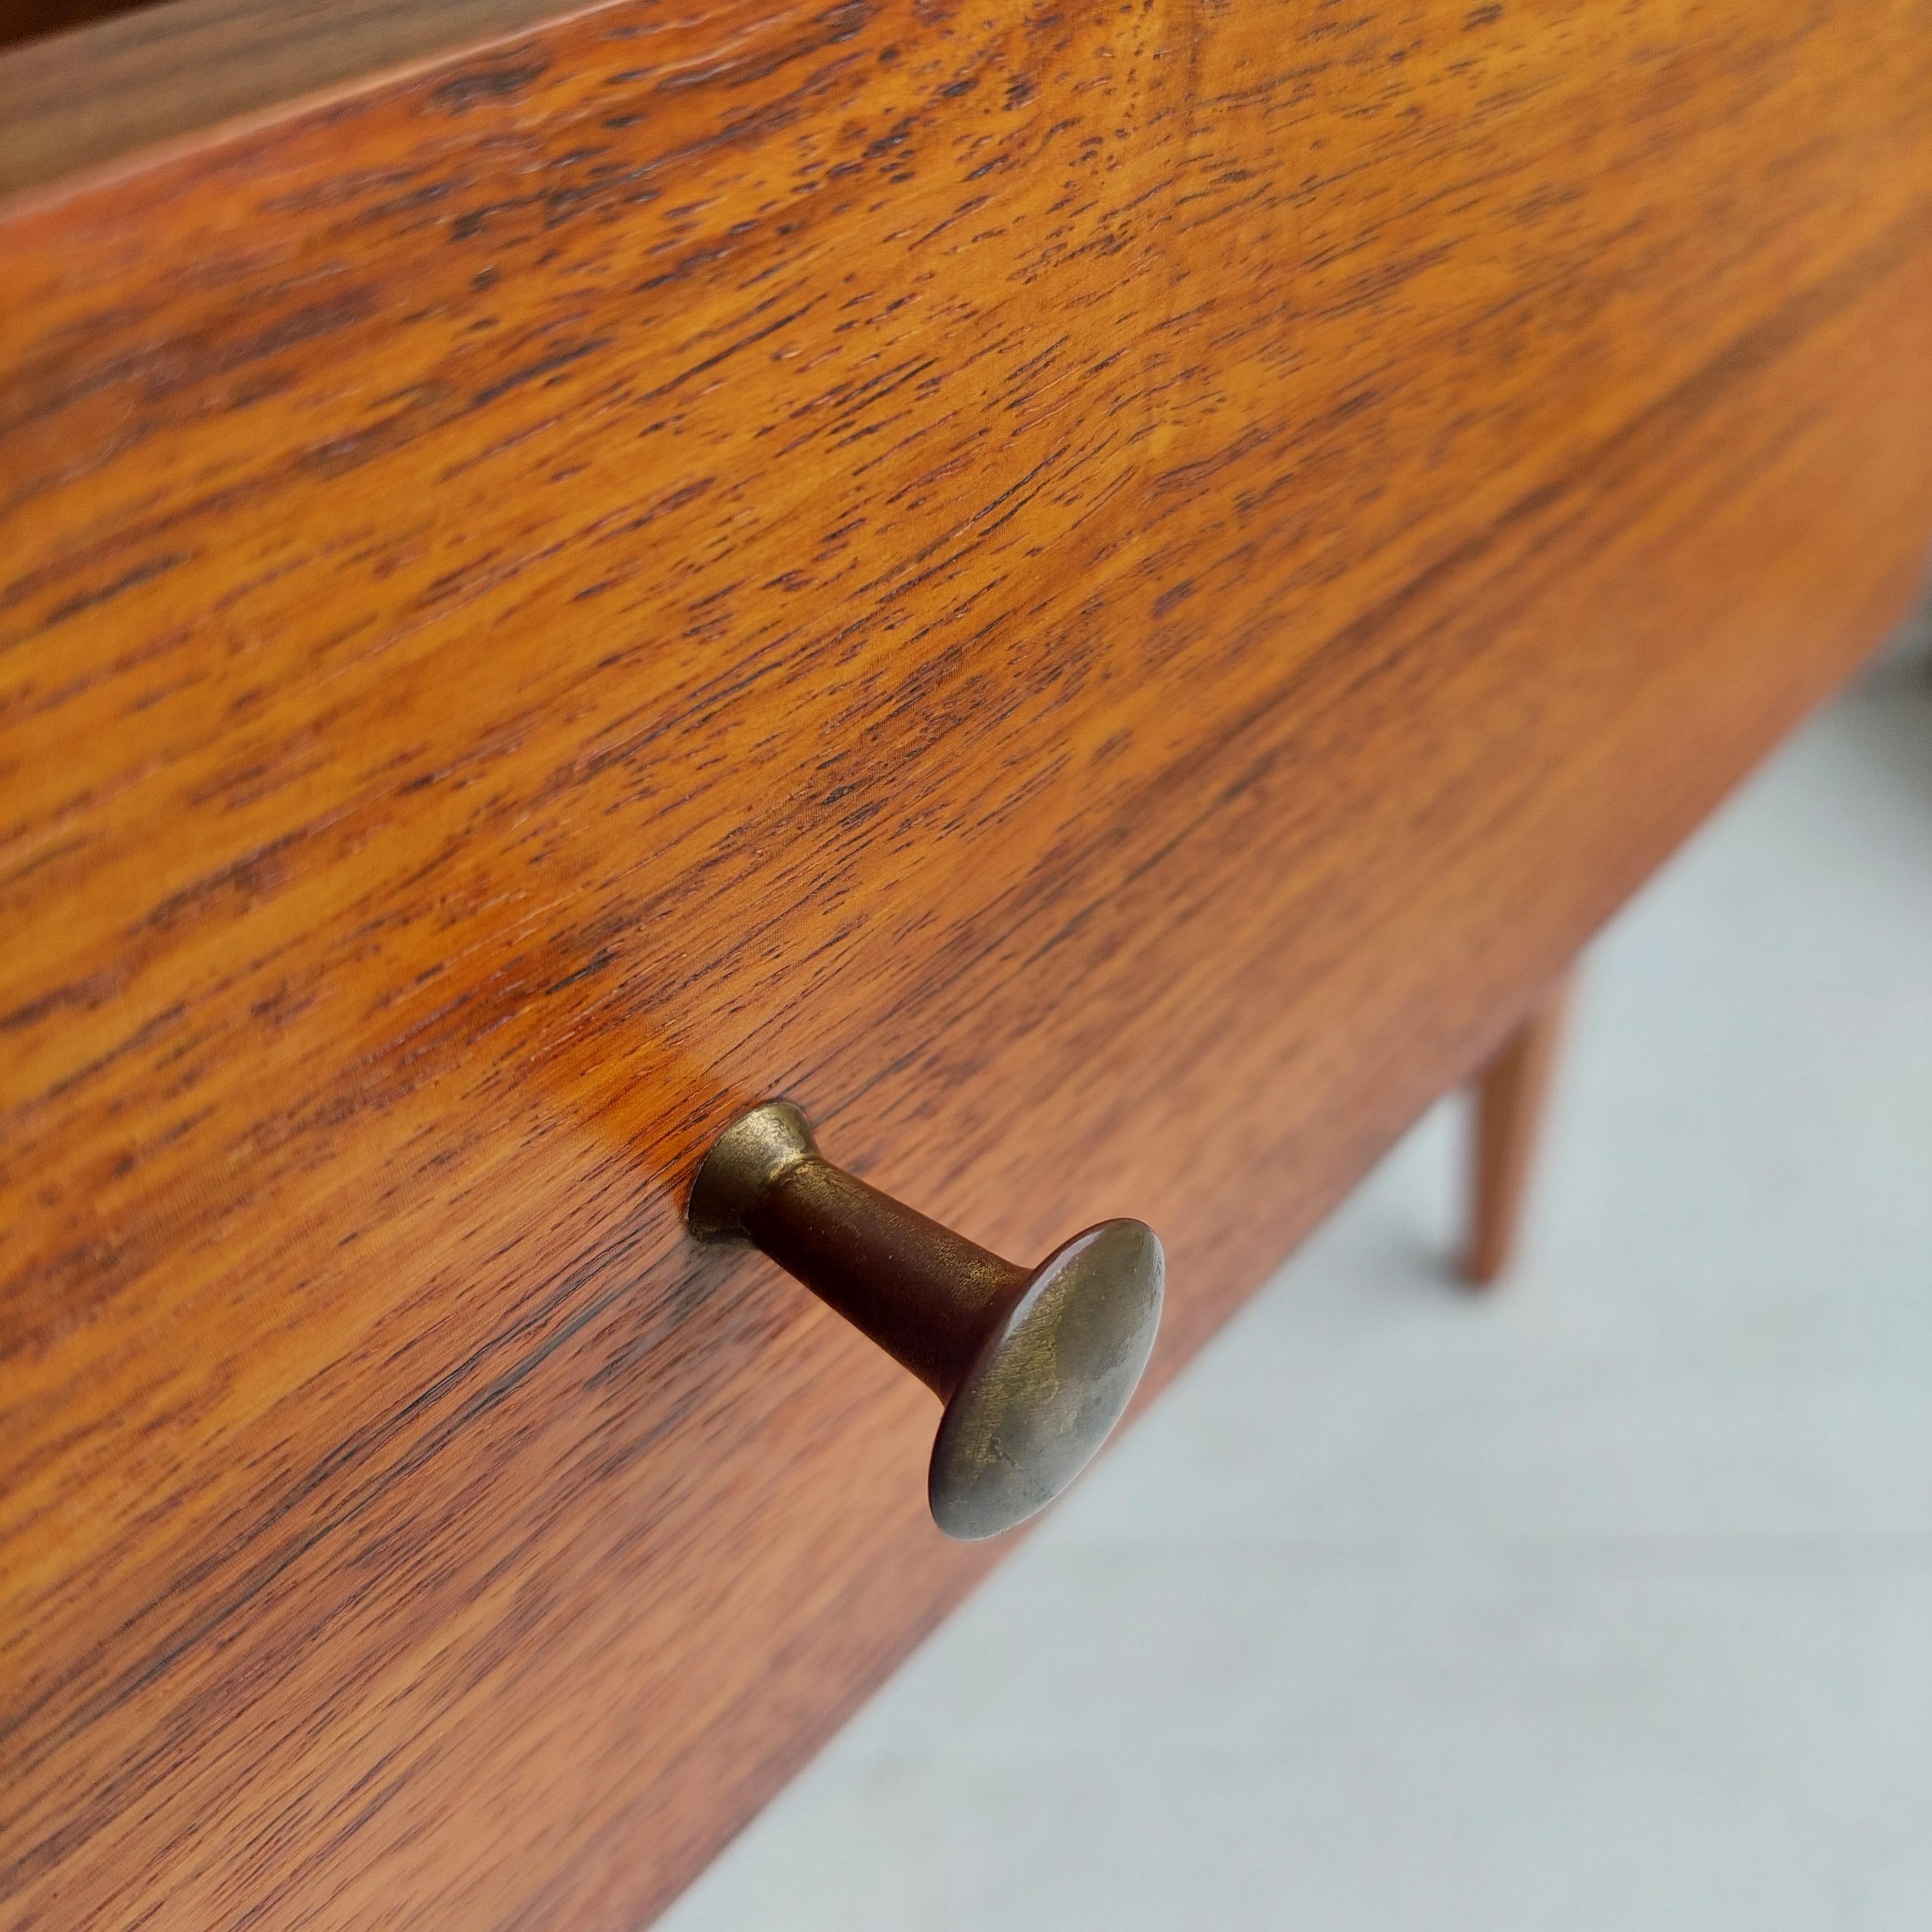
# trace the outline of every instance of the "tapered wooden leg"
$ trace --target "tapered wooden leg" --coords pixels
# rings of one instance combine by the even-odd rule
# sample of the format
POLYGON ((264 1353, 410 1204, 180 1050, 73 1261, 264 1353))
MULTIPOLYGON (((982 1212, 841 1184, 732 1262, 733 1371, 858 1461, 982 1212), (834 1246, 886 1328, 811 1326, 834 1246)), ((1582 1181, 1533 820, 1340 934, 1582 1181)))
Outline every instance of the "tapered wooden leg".
POLYGON ((1476 1085, 1471 1228, 1461 1270, 1468 1282, 1480 1287, 1492 1284, 1506 1270, 1515 1250, 1527 1189, 1574 978, 1573 970, 1549 992, 1480 1071, 1476 1085))

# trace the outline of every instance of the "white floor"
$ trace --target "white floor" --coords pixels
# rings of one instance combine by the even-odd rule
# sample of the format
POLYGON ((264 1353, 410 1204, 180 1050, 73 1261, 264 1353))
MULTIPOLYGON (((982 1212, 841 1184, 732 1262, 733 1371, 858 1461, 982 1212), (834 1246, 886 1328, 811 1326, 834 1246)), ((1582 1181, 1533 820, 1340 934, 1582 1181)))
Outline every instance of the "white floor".
POLYGON ((1932 676, 1895 662, 1784 752, 1592 952, 1523 1264, 1498 1298, 1480 1302, 1448 1285, 1462 1123, 1451 1106, 1431 1114, 1059 1510, 661 1924, 672 1932, 1167 1932, 1184 1928, 1802 1932, 1932 1928, 1932 676))

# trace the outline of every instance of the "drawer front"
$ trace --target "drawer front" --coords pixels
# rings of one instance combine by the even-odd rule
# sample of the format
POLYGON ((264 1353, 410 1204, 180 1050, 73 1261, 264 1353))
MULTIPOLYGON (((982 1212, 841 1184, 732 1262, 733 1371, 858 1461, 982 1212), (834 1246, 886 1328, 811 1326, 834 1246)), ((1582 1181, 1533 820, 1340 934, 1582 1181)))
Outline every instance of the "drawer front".
POLYGON ((1171 1312, 1150 1383, 1172 1371, 1784 729, 1868 650, 1909 592, 1932 518, 1932 170, 1919 131, 1932 46, 1925 9, 1368 8, 1346 36, 1301 8, 940 10, 886 1, 814 13, 748 7, 676 24, 623 4, 0 204, 0 472, 5 478, 4 1171, 4 1882, 20 1924, 629 1925, 671 1894, 997 1553, 942 1543, 922 1506, 930 1397, 769 1264, 688 1243, 682 1196, 709 1138, 746 1104, 790 1095, 854 1169, 1004 1253, 1028 1258, 1106 1214, 1146 1217, 1168 1241, 1171 1312))

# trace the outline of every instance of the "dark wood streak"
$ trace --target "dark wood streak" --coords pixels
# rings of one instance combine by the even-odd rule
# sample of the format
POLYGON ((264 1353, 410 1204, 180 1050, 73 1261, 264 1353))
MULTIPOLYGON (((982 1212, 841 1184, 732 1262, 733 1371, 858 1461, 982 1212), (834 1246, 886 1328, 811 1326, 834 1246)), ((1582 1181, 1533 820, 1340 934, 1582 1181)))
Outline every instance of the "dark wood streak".
POLYGON ((1093 6, 1040 16, 882 1, 871 8, 611 6, 373 82, 0 202, 0 1356, 10 1425, 0 1440, 0 1892, 16 1925, 634 1924, 682 1884, 988 1560, 937 1540, 919 1490, 933 1413, 921 1390, 770 1268, 687 1246, 680 1193, 715 1128, 769 1093, 802 1101, 842 1162, 1000 1252, 1024 1256, 1112 1212, 1154 1220, 1174 1263, 1163 1379, 1430 1097, 1474 1066, 1591 930, 1884 627, 1932 530, 1932 44, 1923 9, 1093 6))

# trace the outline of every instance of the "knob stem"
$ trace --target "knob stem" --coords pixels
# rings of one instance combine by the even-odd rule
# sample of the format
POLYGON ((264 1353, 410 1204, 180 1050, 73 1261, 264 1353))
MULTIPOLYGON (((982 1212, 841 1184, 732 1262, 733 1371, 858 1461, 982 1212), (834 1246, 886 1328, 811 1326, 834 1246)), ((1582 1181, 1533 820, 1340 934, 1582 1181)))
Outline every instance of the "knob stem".
POLYGON ((785 1168, 746 1210, 742 1222, 751 1241, 868 1336, 945 1401, 950 1398, 992 1328, 1024 1290, 1031 1271, 1006 1262, 814 1154, 785 1168))

